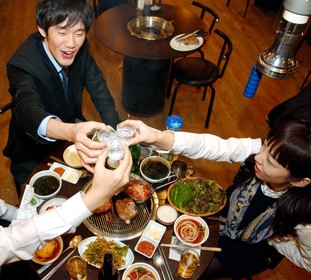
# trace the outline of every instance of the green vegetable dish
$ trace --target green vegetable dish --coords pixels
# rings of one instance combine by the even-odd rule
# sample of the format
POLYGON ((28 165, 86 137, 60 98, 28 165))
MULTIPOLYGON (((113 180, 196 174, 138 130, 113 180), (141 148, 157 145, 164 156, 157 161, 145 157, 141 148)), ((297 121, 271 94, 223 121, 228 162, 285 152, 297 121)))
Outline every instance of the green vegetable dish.
POLYGON ((180 181, 174 186, 170 187, 169 197, 170 201, 174 206, 182 211, 182 212, 197 215, 205 216, 213 214, 221 210, 224 206, 226 202, 226 194, 224 190, 214 181, 203 178, 196 178, 192 179, 187 179, 180 181))

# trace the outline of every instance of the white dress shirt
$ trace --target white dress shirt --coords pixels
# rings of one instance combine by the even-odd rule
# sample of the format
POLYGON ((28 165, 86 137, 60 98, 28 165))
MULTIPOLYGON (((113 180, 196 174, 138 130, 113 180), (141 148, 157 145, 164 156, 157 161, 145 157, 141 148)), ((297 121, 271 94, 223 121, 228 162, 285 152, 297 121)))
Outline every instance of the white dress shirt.
POLYGON ((69 232, 74 232, 77 226, 79 225, 92 214, 85 205, 82 199, 83 192, 79 192, 65 202, 62 206, 54 208, 44 213, 34 215, 32 218, 23 220, 13 220, 10 226, 5 228, 0 227, 0 264, 17 261, 22 259, 27 260, 32 258, 36 249, 39 247, 44 246, 47 241, 51 240, 64 233, 69 232))

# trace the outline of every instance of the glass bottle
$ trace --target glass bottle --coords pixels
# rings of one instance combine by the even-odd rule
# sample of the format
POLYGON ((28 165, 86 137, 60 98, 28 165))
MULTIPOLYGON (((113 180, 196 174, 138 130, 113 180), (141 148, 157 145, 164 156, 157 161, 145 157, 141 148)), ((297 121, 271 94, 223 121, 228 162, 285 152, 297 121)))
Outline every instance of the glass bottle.
POLYGON ((103 266, 99 269, 98 276, 98 280, 118 280, 119 278, 119 273, 113 263, 113 259, 112 254, 108 253, 107 252, 104 256, 104 261, 103 266))
MULTIPOLYGON (((171 115, 166 118, 166 122, 165 123, 166 127, 168 130, 177 131, 181 130, 181 127, 182 129, 184 123, 183 119, 179 116, 175 115, 171 115)), ((170 162, 171 163, 176 160, 177 160, 178 156, 178 155, 171 153, 161 153, 160 156, 164 158, 170 162)))
POLYGON ((137 145, 133 145, 129 146, 129 148, 131 152, 133 163, 132 167, 131 172, 136 173, 138 173, 139 169, 139 161, 141 152, 141 148, 139 144, 135 144, 137 145))

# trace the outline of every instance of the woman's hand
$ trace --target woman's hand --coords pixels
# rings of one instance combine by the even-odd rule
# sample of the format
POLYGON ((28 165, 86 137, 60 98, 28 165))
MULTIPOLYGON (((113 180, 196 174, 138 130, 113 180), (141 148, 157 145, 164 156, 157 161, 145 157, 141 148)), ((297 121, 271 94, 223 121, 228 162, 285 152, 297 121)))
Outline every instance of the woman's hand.
POLYGON ((126 125, 131 126, 135 128, 135 135, 131 142, 132 146, 139 143, 147 145, 154 145, 159 149, 167 150, 171 149, 174 143, 174 135, 172 132, 166 131, 161 131, 148 126, 141 121, 137 120, 130 120, 128 119, 121 123, 120 124, 121 127, 126 125))

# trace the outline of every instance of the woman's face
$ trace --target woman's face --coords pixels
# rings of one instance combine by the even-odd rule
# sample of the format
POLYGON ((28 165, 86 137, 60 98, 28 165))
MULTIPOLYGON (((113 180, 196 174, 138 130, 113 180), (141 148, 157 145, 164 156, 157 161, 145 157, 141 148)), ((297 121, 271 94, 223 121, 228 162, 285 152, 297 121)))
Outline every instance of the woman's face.
POLYGON ((283 188, 288 188, 290 180, 290 173, 287 169, 282 166, 272 157, 270 149, 267 145, 267 141, 265 141, 260 151, 255 157, 255 168, 254 166, 256 177, 262 180, 267 183, 269 183, 271 188, 275 190, 283 190, 283 188))

